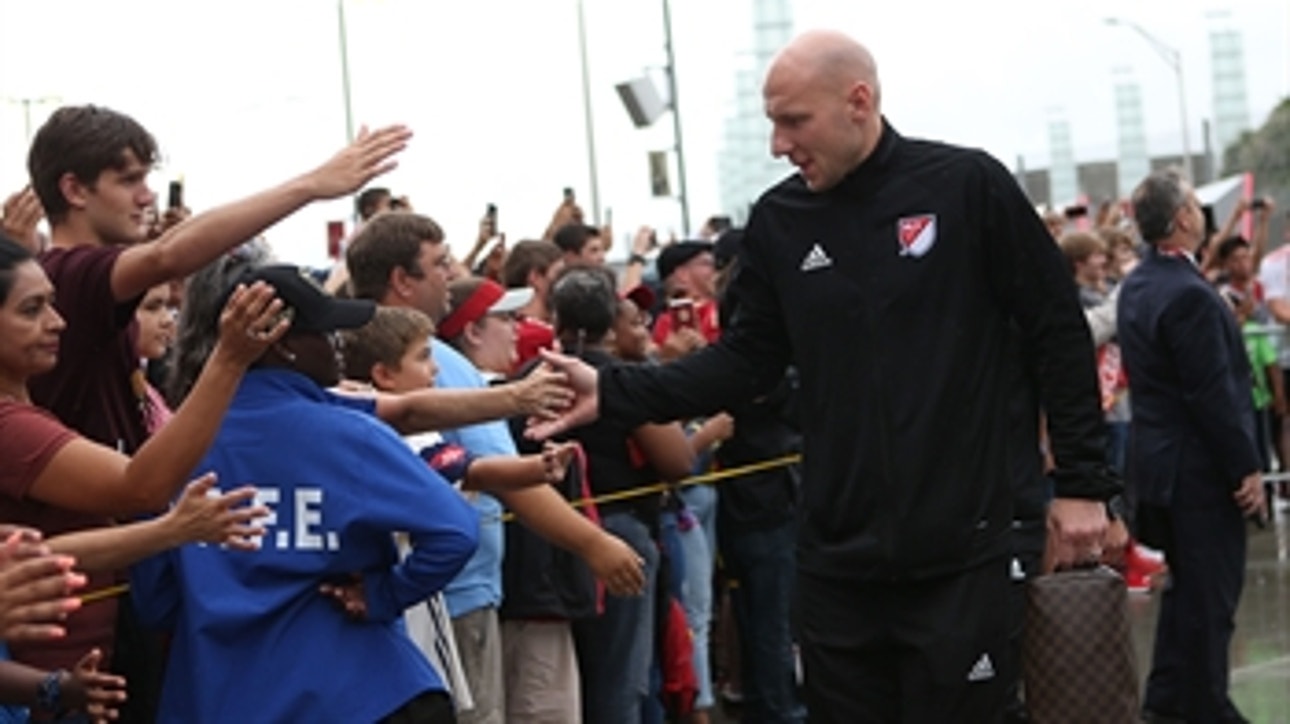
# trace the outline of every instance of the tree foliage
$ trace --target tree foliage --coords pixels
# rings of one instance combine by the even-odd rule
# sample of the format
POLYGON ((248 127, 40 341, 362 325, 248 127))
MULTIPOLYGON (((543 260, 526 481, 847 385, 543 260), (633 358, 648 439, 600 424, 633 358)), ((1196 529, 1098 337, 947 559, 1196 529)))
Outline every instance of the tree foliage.
POLYGON ((1223 176, 1252 171, 1260 187, 1290 188, 1290 97, 1286 97, 1274 110, 1263 125, 1257 131, 1247 131, 1223 151, 1223 176))

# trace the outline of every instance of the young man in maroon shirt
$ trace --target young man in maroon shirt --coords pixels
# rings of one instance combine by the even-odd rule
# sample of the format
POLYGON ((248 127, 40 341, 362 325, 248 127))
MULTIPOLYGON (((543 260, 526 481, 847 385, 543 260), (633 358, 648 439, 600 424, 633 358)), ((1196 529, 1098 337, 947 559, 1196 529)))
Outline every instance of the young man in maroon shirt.
MULTIPOLYGON (((393 156, 406 146, 411 132, 399 126, 366 132, 320 167, 274 187, 185 220, 148 242, 148 211, 157 199, 146 180, 158 158, 157 143, 136 120, 114 110, 88 105, 59 108, 38 131, 29 150, 28 171, 51 227, 51 245, 38 257, 57 291, 56 309, 66 322, 55 370, 30 382, 31 399, 91 440, 134 454, 147 436, 143 412, 147 389, 140 378, 131 332, 136 306, 150 287, 191 274, 310 202, 350 194, 378 175, 394 168, 393 156)), ((141 634, 133 620, 129 604, 121 603, 117 632, 117 650, 110 669, 126 676, 132 687, 120 721, 151 721, 159 688, 161 664, 160 643, 141 634)), ((116 598, 98 603, 101 607, 116 607, 116 598)))

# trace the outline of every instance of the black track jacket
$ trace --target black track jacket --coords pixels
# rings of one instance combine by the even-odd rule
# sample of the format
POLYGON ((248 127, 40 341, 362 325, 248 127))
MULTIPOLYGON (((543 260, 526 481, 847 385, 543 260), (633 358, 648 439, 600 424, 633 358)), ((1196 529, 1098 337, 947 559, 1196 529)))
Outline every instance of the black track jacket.
POLYGON ((1058 470, 1054 476, 1057 496, 1106 500, 1121 488, 1104 466, 1104 435, 1091 340, 1068 267, 1038 216, 1007 171, 985 152, 903 138, 884 121, 883 134, 873 154, 834 188, 815 194, 797 174, 766 192, 754 206, 744 239, 743 268, 731 288, 741 305, 718 343, 672 364, 601 370, 601 414, 630 422, 681 419, 731 406, 772 388, 790 360, 800 369, 804 459, 798 560, 801 572, 817 577, 875 581, 919 579, 961 571, 1007 553, 1012 501, 1009 403, 1016 383, 1017 328, 1038 382, 1058 470))

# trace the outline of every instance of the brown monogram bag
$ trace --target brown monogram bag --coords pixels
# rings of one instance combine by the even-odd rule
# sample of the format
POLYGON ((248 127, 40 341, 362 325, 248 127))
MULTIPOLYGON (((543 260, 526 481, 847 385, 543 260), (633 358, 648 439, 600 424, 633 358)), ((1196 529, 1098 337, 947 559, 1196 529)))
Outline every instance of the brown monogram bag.
POLYGON ((1139 721, 1139 683, 1127 609, 1127 595, 1124 581, 1116 572, 1104 567, 1064 571, 1037 577, 1028 584, 1023 655, 1024 691, 1027 711, 1035 724, 1119 724, 1139 721))

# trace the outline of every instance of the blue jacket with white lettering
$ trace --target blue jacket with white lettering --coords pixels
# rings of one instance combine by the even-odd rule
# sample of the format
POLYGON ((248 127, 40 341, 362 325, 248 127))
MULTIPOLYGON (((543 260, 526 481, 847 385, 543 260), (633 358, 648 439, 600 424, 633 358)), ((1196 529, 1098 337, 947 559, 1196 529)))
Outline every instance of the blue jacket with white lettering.
POLYGON ((373 402, 337 398, 297 372, 259 369, 245 375, 213 445, 196 472, 216 471, 222 490, 253 483, 259 490, 258 500, 272 509, 260 551, 232 552, 213 546, 188 545, 146 560, 132 569, 132 596, 144 624, 174 630, 159 721, 203 722, 264 721, 352 722, 380 720, 422 692, 445 688, 406 633, 401 616, 404 608, 439 590, 459 571, 476 547, 478 517, 460 495, 413 453, 394 431, 373 417, 373 402), (353 574, 361 574, 368 612, 366 621, 348 619, 336 603, 319 593, 320 583, 345 581, 353 574), (392 534, 398 530, 409 533, 412 552, 400 562, 392 534))
POLYGON ((810 576, 847 580, 921 579, 960 572, 1010 553, 1008 535, 1013 517, 1011 403, 1017 382, 1013 355, 1024 354, 1038 384, 1057 467, 1053 477, 1057 496, 1105 500, 1120 490, 1120 483, 1104 466, 1104 434, 1090 337, 1068 268, 1038 216, 1005 168, 984 152, 902 137, 885 122, 875 150, 835 186, 816 193, 796 173, 764 194, 753 208, 743 241, 742 269, 730 286, 740 305, 718 343, 666 366, 621 367, 600 375, 602 415, 624 424, 685 418, 737 406, 772 388, 790 362, 800 371, 804 463, 799 514, 799 569, 810 576))

